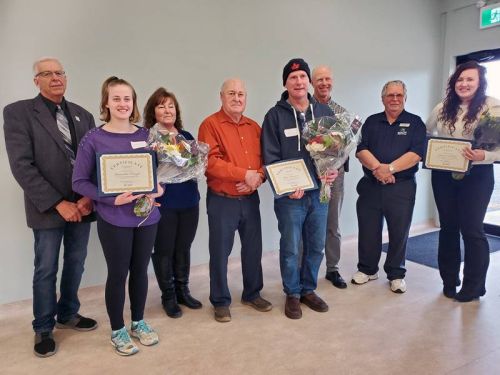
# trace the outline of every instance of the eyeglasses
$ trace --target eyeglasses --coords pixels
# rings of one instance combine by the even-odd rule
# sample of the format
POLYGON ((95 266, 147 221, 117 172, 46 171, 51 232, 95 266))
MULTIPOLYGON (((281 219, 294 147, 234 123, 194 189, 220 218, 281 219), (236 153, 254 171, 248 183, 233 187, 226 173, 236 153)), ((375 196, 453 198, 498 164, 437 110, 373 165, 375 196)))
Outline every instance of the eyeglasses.
POLYGON ((389 99, 395 99, 399 100, 403 99, 404 95, 403 94, 399 94, 393 93, 395 94, 386 94, 385 97, 389 99))
POLYGON ((59 78, 64 77, 65 77, 65 71, 44 71, 36 74, 35 77, 39 77, 40 76, 44 78, 48 78, 53 76, 54 75, 59 78))

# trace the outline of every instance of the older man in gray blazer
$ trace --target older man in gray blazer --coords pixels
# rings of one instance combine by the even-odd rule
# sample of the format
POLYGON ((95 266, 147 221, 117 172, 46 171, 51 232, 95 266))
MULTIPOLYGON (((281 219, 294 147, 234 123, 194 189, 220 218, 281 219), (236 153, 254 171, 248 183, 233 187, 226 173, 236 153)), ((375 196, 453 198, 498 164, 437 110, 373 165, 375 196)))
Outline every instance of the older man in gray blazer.
POLYGON ((60 62, 54 58, 43 58, 33 63, 34 82, 41 93, 33 99, 22 100, 4 107, 4 131, 6 146, 12 173, 23 190, 27 224, 34 232, 34 251, 35 255, 33 285, 33 327, 35 334, 34 355, 45 357, 55 354, 57 347, 52 334, 54 326, 84 331, 96 329, 97 321, 78 315, 79 307, 78 291, 84 267, 91 222, 93 218, 92 202, 89 198, 80 196, 73 192, 71 183, 73 164, 79 142, 88 130, 95 127, 93 116, 80 106, 66 101, 64 97, 67 81, 66 75, 60 62), (60 297, 57 302, 56 285, 60 245, 64 239, 64 261, 60 285, 60 297))

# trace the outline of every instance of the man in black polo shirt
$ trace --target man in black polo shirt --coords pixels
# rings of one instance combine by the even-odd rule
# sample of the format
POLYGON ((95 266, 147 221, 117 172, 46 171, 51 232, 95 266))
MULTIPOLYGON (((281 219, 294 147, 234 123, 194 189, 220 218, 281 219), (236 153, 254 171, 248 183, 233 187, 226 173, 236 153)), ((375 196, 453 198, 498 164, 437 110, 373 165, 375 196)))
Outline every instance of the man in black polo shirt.
POLYGON ((405 111, 406 87, 402 81, 390 81, 384 85, 381 96, 386 111, 369 116, 362 129, 361 142, 358 146, 356 156, 363 165, 364 174, 357 186, 359 197, 357 203, 357 211, 359 231, 358 240, 358 271, 352 277, 352 284, 362 284, 378 278, 378 264, 381 255, 383 219, 386 219, 390 240, 384 269, 390 282, 390 289, 397 294, 406 292, 405 271, 404 267, 407 242, 415 200, 416 187, 415 174, 418 169, 418 163, 423 155, 426 133, 425 125, 420 117, 405 111))

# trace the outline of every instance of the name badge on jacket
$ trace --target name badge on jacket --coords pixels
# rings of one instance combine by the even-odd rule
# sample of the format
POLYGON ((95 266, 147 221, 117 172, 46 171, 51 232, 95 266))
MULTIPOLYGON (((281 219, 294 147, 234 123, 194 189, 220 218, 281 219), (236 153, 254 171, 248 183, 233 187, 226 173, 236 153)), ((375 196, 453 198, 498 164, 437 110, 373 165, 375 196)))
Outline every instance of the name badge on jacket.
POLYGON ((284 133, 286 137, 295 137, 299 135, 299 132, 297 128, 287 128, 289 129, 284 129, 284 133))

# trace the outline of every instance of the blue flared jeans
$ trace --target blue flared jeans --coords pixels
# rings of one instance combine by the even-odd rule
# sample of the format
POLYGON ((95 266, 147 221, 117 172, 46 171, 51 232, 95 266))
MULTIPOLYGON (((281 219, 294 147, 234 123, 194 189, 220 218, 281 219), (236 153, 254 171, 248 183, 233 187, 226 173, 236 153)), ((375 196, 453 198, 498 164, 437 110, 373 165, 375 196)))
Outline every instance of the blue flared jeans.
POLYGON ((285 197, 275 200, 274 208, 278 223, 278 228, 281 234, 280 243, 280 268, 284 292, 288 295, 299 297, 315 290, 317 286, 318 271, 323 258, 323 252, 325 244, 326 227, 328 204, 319 203, 319 190, 307 191, 303 197, 298 200, 285 197), (300 243, 302 237, 303 247, 302 258, 300 254, 300 243))

